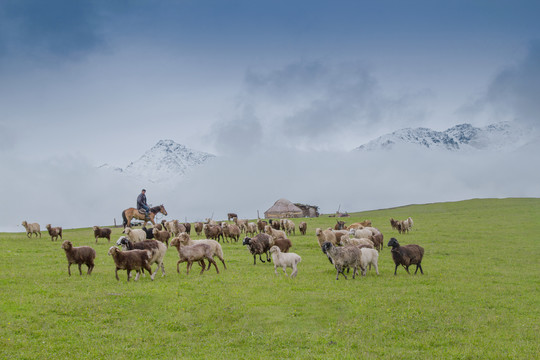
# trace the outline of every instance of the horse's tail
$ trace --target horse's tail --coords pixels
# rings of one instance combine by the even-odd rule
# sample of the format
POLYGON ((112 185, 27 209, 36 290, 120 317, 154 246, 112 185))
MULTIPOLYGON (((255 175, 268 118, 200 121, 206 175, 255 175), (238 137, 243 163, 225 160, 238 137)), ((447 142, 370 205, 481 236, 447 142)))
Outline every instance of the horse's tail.
POLYGON ((122 213, 123 223, 124 229, 128 224, 127 218, 125 214, 126 210, 125 209, 122 213))

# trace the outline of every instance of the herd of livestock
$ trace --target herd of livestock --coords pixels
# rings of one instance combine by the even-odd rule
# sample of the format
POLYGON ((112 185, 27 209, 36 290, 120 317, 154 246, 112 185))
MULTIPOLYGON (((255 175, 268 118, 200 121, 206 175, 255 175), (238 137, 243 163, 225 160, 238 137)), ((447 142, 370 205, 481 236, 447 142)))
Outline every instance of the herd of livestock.
MULTIPOLYGON (((205 239, 197 240, 191 239, 192 224, 174 220, 153 224, 152 228, 135 229, 127 226, 115 246, 110 247, 108 253, 115 262, 115 276, 118 281, 118 270, 126 270, 128 282, 132 271, 136 271, 135 281, 145 269, 153 280, 159 270, 165 275, 164 258, 169 245, 176 247, 178 253, 177 272, 180 272, 180 264, 186 262, 188 275, 193 263, 198 263, 201 268, 201 274, 213 265, 219 275, 216 257, 227 269, 221 242, 238 242, 242 233, 246 234, 242 243, 252 253, 255 266, 257 255, 262 263, 266 261, 262 258, 264 254, 267 262, 273 261, 275 274, 280 267, 287 276, 286 268, 292 268, 291 278, 296 276, 301 258, 298 254, 289 252, 293 242, 287 237, 296 233, 296 224, 289 219, 250 222, 234 216, 231 222, 216 222, 207 218, 206 223, 198 222, 193 224, 194 231, 200 236, 204 234, 205 239), (157 264, 155 271, 150 267, 157 264)), ((353 280, 360 270, 363 275, 373 267, 378 276, 378 256, 383 247, 383 234, 367 220, 346 226, 344 222, 338 220, 333 228, 315 229, 318 245, 336 270, 336 281, 340 274, 347 279, 345 271, 353 270, 353 280)), ((399 266, 403 266, 408 274, 410 265, 416 265, 415 275, 418 270, 424 273, 421 264, 424 252, 422 247, 414 244, 402 245, 395 238, 391 238, 387 245, 392 248, 391 252, 395 267, 394 276, 399 266)), ((68 263, 68 274, 71 275, 70 265, 77 264, 82 276, 81 265, 86 264, 88 276, 93 271, 96 252, 91 246, 74 247, 70 240, 65 240, 62 244, 68 263)), ((401 234, 410 231, 414 225, 411 217, 405 220, 390 219, 391 226, 401 234)), ((110 241, 112 229, 93 226, 95 242, 100 238, 105 238, 110 241)), ((28 237, 41 235, 39 224, 22 221, 28 237)), ((62 227, 46 226, 52 241, 62 239, 62 227)), ((298 224, 299 234, 306 235, 307 223, 303 221, 298 224)))

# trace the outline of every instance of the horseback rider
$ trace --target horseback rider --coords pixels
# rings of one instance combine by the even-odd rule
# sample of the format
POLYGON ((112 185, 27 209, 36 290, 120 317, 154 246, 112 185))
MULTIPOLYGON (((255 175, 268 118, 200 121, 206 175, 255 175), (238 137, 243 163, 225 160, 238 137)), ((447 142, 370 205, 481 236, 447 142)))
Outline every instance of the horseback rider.
POLYGON ((145 211, 145 220, 150 220, 149 215, 150 208, 149 207, 147 204, 146 194, 145 196, 146 190, 144 189, 142 189, 141 193, 138 195, 137 200, 137 209, 139 210, 144 209, 145 211))

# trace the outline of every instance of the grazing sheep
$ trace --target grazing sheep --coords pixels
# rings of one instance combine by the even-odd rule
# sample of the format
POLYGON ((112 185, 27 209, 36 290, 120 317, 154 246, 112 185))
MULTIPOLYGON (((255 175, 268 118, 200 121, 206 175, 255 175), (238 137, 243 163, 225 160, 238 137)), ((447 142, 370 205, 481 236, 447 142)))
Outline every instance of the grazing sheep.
POLYGON ((171 236, 171 234, 167 231, 166 230, 160 231, 159 230, 154 228, 153 231, 153 235, 155 239, 164 243, 168 246, 167 247, 169 246, 169 239, 171 236))
POLYGON ((107 238, 110 243, 111 229, 107 228, 100 228, 97 226, 93 226, 95 241, 97 244, 98 238, 107 238))
POLYGON ((90 275, 94 267, 94 260, 96 256, 96 252, 93 248, 86 246, 77 247, 73 247, 73 246, 70 240, 64 240, 61 247, 64 249, 67 258, 68 264, 68 273, 70 277, 71 275, 70 268, 72 264, 77 264, 79 269, 80 275, 82 275, 81 265, 84 264, 88 267, 87 275, 90 275))
POLYGON ((423 271, 421 264, 423 258, 424 250, 421 246, 414 244, 400 246, 396 238, 391 238, 387 245, 387 246, 392 247, 391 251, 393 260, 395 264, 395 271, 394 275, 396 275, 398 266, 401 265, 406 269, 407 273, 411 274, 408 269, 410 265, 416 264, 416 270, 414 274, 420 269, 422 275, 423 271))
POLYGON ((336 247, 332 243, 327 241, 323 243, 322 249, 325 254, 330 257, 337 271, 336 280, 338 280, 340 272, 347 280, 347 277, 344 272, 344 269, 348 267, 353 267, 353 280, 357 273, 357 269, 360 264, 361 258, 361 249, 355 246, 336 247))
POLYGON ((31 238, 32 234, 35 234, 37 239, 37 237, 39 232, 39 236, 41 239, 40 225, 37 223, 27 223, 27 221, 23 221, 22 224, 25 227, 26 231, 27 237, 31 238))
POLYGON ((205 225, 201 222, 197 222, 194 224, 194 228, 198 236, 200 236, 201 235, 203 230, 203 225, 205 225))
MULTIPOLYGON (((201 275, 205 270, 205 264, 203 260, 205 259, 209 261, 209 263, 214 265, 218 274, 219 274, 219 270, 216 263, 213 259, 213 251, 211 246, 207 244, 203 243, 198 243, 190 246, 182 244, 178 237, 175 237, 173 242, 170 244, 178 248, 179 260, 177 263, 177 271, 179 274, 179 265, 183 262, 187 262, 187 270, 186 274, 188 275, 193 263, 198 262, 201 266, 201 275)), ((209 270, 211 266, 209 264, 208 269, 209 270)))
POLYGON ((135 242, 142 241, 146 240, 146 233, 144 230, 140 229, 131 229, 130 227, 126 227, 123 232, 124 232, 130 241, 135 242))
POLYGON ((58 237, 59 235, 62 240, 62 227, 52 227, 51 224, 47 224, 46 227, 50 236, 51 236, 51 241, 54 241, 58 239, 58 237))
POLYGON ((250 252, 253 256, 254 260, 254 265, 256 265, 256 255, 259 255, 259 258, 262 263, 265 263, 261 256, 262 254, 266 254, 266 261, 270 262, 270 257, 268 252, 273 244, 271 236, 265 233, 261 233, 252 238, 246 237, 243 242, 243 245, 247 245, 250 252))
POLYGON ((280 238, 286 238, 286 234, 285 231, 281 230, 277 230, 273 228, 269 225, 268 224, 265 228, 265 233, 271 236, 274 240, 280 238))
POLYGON ((270 251, 274 265, 275 274, 278 275, 277 271, 277 267, 281 267, 286 276, 287 275, 286 268, 289 267, 292 269, 291 278, 296 277, 298 271, 297 268, 297 264, 301 261, 301 257, 294 253, 285 253, 281 252, 279 246, 272 246, 269 251, 270 251))
POLYGON ((162 272, 162 276, 165 276, 165 273, 163 261, 167 248, 162 242, 155 240, 146 240, 139 242, 132 243, 127 237, 121 236, 116 243, 117 246, 122 246, 123 250, 146 250, 150 251, 150 256, 148 262, 150 266, 155 263, 157 264, 156 270, 152 275, 154 278, 157 273, 160 267, 162 272))
POLYGON ((280 238, 274 240, 274 245, 279 247, 281 251, 281 252, 286 253, 289 251, 290 247, 292 247, 292 243, 290 239, 286 238, 280 238))
MULTIPOLYGON (((136 282, 139 278, 141 269, 147 270, 151 274, 153 273, 149 264, 150 252, 147 250, 130 250, 122 251, 118 248, 114 246, 111 246, 108 252, 108 255, 112 256, 116 266, 115 269, 115 275, 117 280, 119 280, 118 274, 118 270, 127 270, 127 281, 131 280, 130 279, 130 273, 132 269, 138 272, 135 278, 136 282)), ((154 275, 151 275, 151 280, 154 280, 154 275)))
POLYGON ((321 228, 317 228, 315 233, 317 237, 318 242, 321 248, 322 248, 323 243, 328 241, 335 245, 337 244, 337 240, 335 235, 332 230, 322 230, 321 228))
POLYGON ((302 235, 306 235, 307 227, 307 223, 305 222, 301 222, 298 227, 300 231, 300 232, 302 235))
POLYGON ((378 251, 374 249, 366 248, 360 248, 361 254, 360 262, 360 266, 362 271, 362 276, 365 276, 367 271, 367 270, 368 265, 371 270, 371 268, 372 264, 375 269, 377 275, 379 275, 378 268, 378 251))
MULTIPOLYGON (((171 246, 178 246, 173 244, 173 240, 176 245, 176 241, 180 241, 184 245, 189 246, 202 243, 210 246, 212 250, 212 257, 217 256, 223 264, 225 269, 227 269, 224 258, 222 247, 219 242, 211 239, 192 240, 188 233, 183 233, 178 237, 171 241, 171 246)), ((208 264, 208 269, 210 268, 210 264, 208 264)))

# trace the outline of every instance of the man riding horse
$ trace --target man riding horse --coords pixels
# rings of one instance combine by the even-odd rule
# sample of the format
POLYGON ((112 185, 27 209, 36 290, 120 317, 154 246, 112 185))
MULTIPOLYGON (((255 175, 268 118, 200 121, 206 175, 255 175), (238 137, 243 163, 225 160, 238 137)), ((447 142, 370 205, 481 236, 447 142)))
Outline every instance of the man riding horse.
POLYGON ((141 193, 138 195, 137 200, 137 210, 139 210, 144 209, 145 213, 145 219, 146 221, 150 220, 149 215, 150 208, 149 207, 147 204, 146 194, 145 196, 146 190, 144 189, 142 189, 141 193))

